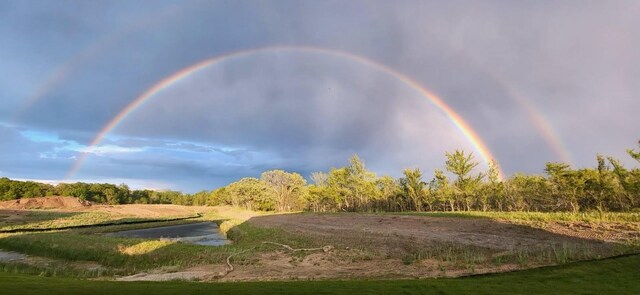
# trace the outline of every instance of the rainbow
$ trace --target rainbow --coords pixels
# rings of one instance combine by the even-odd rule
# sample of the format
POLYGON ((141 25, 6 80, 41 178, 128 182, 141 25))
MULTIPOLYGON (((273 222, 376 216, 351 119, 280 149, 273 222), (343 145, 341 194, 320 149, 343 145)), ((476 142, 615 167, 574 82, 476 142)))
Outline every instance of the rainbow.
POLYGON ((545 140, 550 146, 558 158, 563 162, 568 164, 572 164, 572 158, 563 142, 555 131, 547 118, 528 100, 523 96, 499 80, 494 80, 502 85, 503 89, 523 107, 536 128, 545 140))
POLYGON ((165 21, 166 19, 174 14, 182 13, 187 8, 181 4, 171 4, 169 6, 156 10, 141 18, 138 18, 135 22, 103 36, 91 43, 54 70, 43 83, 39 85, 33 93, 26 98, 25 102, 20 108, 9 120, 14 121, 20 117, 24 111, 30 108, 40 100, 63 83, 80 67, 90 61, 95 59, 100 53, 107 50, 125 37, 133 33, 165 21))
POLYGON ((552 150, 558 159, 568 164, 572 164, 572 158, 565 145, 554 129, 549 119, 545 117, 543 113, 526 97, 520 93, 513 87, 509 85, 504 78, 495 71, 492 67, 485 65, 480 62, 467 52, 466 48, 449 43, 453 50, 485 74, 503 90, 507 96, 514 100, 525 110, 530 121, 552 150))
MULTIPOLYGON (((228 60, 247 56, 262 52, 275 51, 299 51, 322 54, 352 60, 386 73, 392 76, 417 91, 443 112, 462 133, 473 146, 483 160, 487 165, 496 159, 480 137, 463 118, 435 94, 404 74, 377 62, 361 56, 339 50, 307 46, 269 46, 242 50, 220 55, 194 64, 170 75, 148 89, 126 106, 101 129, 89 144, 89 148, 99 145, 105 137, 109 133, 115 128, 129 115, 158 93, 187 77, 206 68, 228 60)), ((68 179, 74 176, 79 170, 90 154, 84 151, 75 161, 66 177, 68 179)), ((504 178, 504 173, 499 169, 500 178, 504 178)))
MULTIPOLYGON (((504 91, 506 95, 514 100, 525 110, 529 119, 549 146, 553 151, 557 158, 566 163, 571 164, 572 162, 572 158, 563 142, 560 138, 550 122, 536 106, 528 99, 514 88, 509 85, 496 71, 489 67, 483 65, 468 54, 463 54, 475 67, 481 70, 494 82, 504 91)), ((459 52, 463 53, 463 49, 458 49, 459 52)))

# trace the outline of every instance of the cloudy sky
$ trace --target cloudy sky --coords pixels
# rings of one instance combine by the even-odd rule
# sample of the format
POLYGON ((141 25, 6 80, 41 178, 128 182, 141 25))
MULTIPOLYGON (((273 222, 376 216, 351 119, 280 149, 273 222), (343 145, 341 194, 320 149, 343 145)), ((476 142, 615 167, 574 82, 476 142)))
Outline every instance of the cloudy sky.
POLYGON ((444 152, 460 148, 474 153, 485 168, 480 142, 487 146, 487 155, 498 161, 505 173, 541 173, 545 162, 562 161, 577 167, 594 166, 596 152, 613 156, 634 167, 624 149, 637 147, 640 134, 640 1, 627 1, 247 1, 0 1, 0 177, 54 181, 126 182, 135 188, 174 189, 190 192, 222 186, 244 176, 257 176, 266 169, 284 169, 305 175, 345 165, 350 155, 358 153, 375 173, 399 176, 404 167, 421 167, 429 179, 433 170, 444 166, 444 152), (104 128, 132 102, 168 77, 171 83, 166 83, 109 129, 104 128), (479 138, 475 139, 463 133, 452 113, 462 119, 479 138), (439 96, 450 114, 432 101, 420 88, 439 96), (216 61, 189 72, 189 67, 209 59, 216 61), (105 129, 105 137, 90 144, 105 129))

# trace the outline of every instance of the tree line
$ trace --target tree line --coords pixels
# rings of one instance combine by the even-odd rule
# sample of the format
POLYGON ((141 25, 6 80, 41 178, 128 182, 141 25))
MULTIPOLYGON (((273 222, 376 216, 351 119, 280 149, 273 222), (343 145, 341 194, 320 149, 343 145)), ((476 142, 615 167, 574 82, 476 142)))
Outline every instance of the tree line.
POLYGON ((75 197, 95 203, 108 204, 131 204, 135 203, 150 204, 170 204, 180 202, 184 199, 192 198, 191 196, 175 191, 133 190, 132 190, 125 184, 116 185, 105 183, 85 183, 81 182, 73 183, 61 183, 54 185, 30 181, 17 181, 2 177, 0 180, 0 200, 9 200, 23 198, 54 196, 70 196, 75 197))
MULTIPOLYGON (((355 154, 347 166, 310 174, 313 184, 308 184, 305 178, 299 174, 280 170, 265 171, 259 178, 248 177, 212 191, 202 191, 192 195, 174 191, 131 190, 126 185, 74 183, 53 185, 27 181, 17 181, 0 177, 0 200, 56 195, 72 196, 97 203, 120 204, 134 203, 155 204, 204 205, 230 205, 253 210, 276 211, 290 211, 305 210, 317 212, 436 211, 534 211, 545 212, 568 211, 627 211, 640 209, 640 168, 627 169, 615 158, 597 155, 594 168, 573 169, 566 163, 546 163, 543 175, 516 174, 504 180, 500 179, 497 163, 491 162, 487 171, 479 171, 477 162, 471 153, 456 150, 445 154, 444 168, 435 170, 432 178, 426 178, 419 168, 408 168, 403 171, 403 177, 378 176, 367 169, 364 162, 355 154)), ((640 151, 629 149, 627 153, 640 163, 640 151)))

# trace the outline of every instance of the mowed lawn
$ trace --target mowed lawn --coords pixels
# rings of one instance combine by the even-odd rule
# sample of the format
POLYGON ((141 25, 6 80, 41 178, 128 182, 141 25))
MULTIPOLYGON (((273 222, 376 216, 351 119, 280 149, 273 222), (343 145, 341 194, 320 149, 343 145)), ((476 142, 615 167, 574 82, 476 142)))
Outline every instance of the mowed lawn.
POLYGON ((130 294, 349 294, 640 294, 640 254, 595 261, 580 262, 560 266, 548 267, 502 274, 487 275, 454 279, 441 279, 370 281, 313 281, 267 282, 210 283, 186 282, 117 282, 44 277, 0 273, 0 289, 3 294, 130 294))

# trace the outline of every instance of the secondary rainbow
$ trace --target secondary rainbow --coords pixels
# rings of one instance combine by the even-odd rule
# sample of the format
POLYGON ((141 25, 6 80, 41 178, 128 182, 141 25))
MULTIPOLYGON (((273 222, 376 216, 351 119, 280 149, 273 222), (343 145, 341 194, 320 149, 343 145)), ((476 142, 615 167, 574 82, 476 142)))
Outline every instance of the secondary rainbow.
MULTIPOLYGON (((361 56, 339 50, 307 46, 270 46, 243 50, 220 55, 197 63, 183 69, 165 78, 144 92, 125 107, 100 130, 90 143, 88 149, 99 145, 105 137, 129 115, 158 93, 185 78, 206 68, 231 59, 243 57, 262 52, 277 51, 297 51, 323 54, 347 59, 361 63, 390 75, 417 91, 443 112, 462 133, 473 146, 487 165, 495 159, 486 144, 464 119, 435 94, 414 80, 404 74, 385 65, 361 56)), ((66 177, 68 179, 72 178, 79 170, 88 157, 89 152, 84 152, 79 155, 66 177)), ((503 172, 499 169, 500 178, 504 177, 503 172)))
POLYGON ((564 162, 570 164, 572 163, 572 158, 563 142, 560 138, 550 122, 534 104, 513 87, 512 87, 495 71, 488 67, 481 66, 478 62, 469 57, 468 58, 478 67, 483 70, 488 77, 499 86, 508 96, 516 101, 526 112, 530 120, 559 159, 564 162))
POLYGON ((548 119, 527 99, 509 87, 505 86, 503 87, 511 94, 508 94, 523 106, 534 125, 545 139, 545 140, 551 147, 558 158, 563 162, 568 164, 572 164, 573 160, 562 140, 560 138, 557 133, 553 128, 548 119))
POLYGON ((24 111, 30 108, 40 100, 67 80, 79 68, 89 62, 98 58, 99 54, 110 49, 125 37, 133 33, 165 21, 169 16, 183 12, 186 8, 183 4, 178 3, 156 10, 141 18, 136 19, 136 21, 117 30, 104 35, 88 45, 63 63, 50 74, 45 81, 36 88, 36 91, 26 98, 24 103, 14 114, 9 121, 14 121, 20 117, 24 111))
POLYGON ((438 40, 444 43, 448 43, 451 48, 451 52, 457 53, 458 56, 464 58, 466 62, 479 69, 502 89, 508 97, 512 99, 522 107, 526 112, 527 116, 533 125, 544 139, 547 144, 552 150, 558 159, 566 163, 572 164, 572 158, 568 150, 556 131, 551 122, 535 105, 531 100, 523 95, 514 87, 490 65, 486 65, 478 60, 468 51, 466 47, 458 46, 446 40, 438 40))

